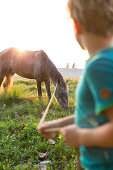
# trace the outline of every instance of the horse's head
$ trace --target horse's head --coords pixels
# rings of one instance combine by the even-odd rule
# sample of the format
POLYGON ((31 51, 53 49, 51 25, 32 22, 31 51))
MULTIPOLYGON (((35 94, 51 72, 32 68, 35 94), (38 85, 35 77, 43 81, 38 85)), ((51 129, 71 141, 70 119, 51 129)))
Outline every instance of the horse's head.
POLYGON ((68 92, 66 83, 63 79, 63 78, 59 80, 57 86, 55 93, 55 96, 58 102, 63 108, 67 109, 69 106, 68 96, 68 92))

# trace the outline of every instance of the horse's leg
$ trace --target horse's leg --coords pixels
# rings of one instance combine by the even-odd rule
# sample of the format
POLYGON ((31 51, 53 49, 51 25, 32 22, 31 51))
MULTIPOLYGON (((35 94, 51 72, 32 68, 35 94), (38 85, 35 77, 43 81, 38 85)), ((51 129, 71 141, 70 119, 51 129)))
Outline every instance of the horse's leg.
POLYGON ((3 86, 5 90, 9 90, 13 84, 12 78, 14 74, 15 73, 10 73, 5 76, 5 81, 3 82, 3 86))
POLYGON ((4 79, 4 76, 0 76, 0 87, 4 79))
POLYGON ((38 95, 39 98, 43 97, 42 96, 41 83, 41 81, 36 80, 37 82, 38 95))
POLYGON ((50 83, 50 80, 46 80, 48 81, 45 81, 45 84, 48 97, 51 98, 50 83))

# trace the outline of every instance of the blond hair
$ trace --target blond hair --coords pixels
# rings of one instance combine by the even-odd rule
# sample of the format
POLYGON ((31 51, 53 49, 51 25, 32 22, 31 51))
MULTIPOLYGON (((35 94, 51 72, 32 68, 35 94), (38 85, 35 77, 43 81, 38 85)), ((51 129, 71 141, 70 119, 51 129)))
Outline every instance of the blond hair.
POLYGON ((113 0, 68 0, 68 7, 71 17, 75 19, 81 26, 83 26, 86 31, 93 33, 100 36, 107 37, 113 36, 113 0))

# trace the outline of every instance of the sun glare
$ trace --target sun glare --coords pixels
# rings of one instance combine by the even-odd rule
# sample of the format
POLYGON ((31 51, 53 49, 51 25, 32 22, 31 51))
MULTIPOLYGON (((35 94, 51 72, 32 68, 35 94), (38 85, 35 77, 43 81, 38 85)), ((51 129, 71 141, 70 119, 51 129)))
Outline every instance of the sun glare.
POLYGON ((20 52, 24 52, 26 50, 22 48, 18 48, 16 49, 20 52))

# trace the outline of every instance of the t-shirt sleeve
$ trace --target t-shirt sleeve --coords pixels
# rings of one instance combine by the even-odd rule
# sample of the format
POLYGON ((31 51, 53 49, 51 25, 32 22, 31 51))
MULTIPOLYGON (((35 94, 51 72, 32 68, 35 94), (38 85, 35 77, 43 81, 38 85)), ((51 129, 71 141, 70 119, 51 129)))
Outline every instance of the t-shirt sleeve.
POLYGON ((95 109, 95 113, 98 114, 102 112, 108 108, 112 106, 113 106, 113 65, 110 64, 112 63, 106 63, 106 61, 102 60, 101 62, 101 60, 91 64, 89 68, 87 69, 86 74, 86 78, 88 86, 92 94, 94 101, 95 109))

